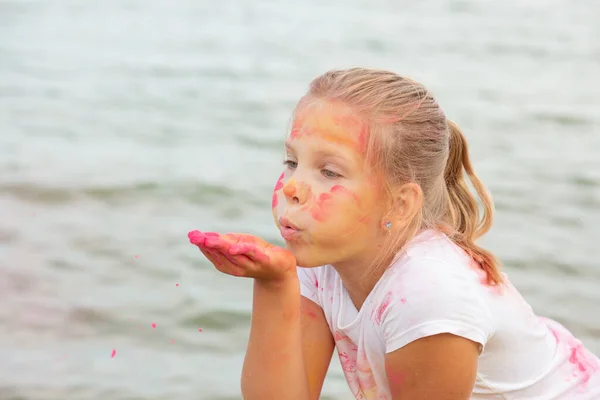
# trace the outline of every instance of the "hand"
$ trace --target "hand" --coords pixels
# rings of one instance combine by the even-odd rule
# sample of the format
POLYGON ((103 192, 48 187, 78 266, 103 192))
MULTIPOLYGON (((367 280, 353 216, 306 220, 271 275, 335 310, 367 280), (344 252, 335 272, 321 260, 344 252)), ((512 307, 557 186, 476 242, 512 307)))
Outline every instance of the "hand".
POLYGON ((253 235, 232 233, 222 235, 214 232, 191 231, 187 234, 190 242, 198 247, 201 251, 219 271, 234 276, 249 277, 265 281, 276 281, 283 280, 291 276, 296 277, 296 260, 293 254, 287 250, 273 245, 253 235))

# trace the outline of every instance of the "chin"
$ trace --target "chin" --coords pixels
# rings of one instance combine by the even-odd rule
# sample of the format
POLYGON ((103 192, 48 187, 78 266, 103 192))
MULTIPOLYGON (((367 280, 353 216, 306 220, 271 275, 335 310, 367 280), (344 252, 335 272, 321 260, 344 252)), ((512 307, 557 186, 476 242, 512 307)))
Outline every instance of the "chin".
POLYGON ((297 266, 304 268, 313 268, 322 266, 331 263, 331 259, 325 259, 321 256, 319 256, 320 252, 316 251, 308 246, 303 245, 299 245, 288 242, 286 242, 286 249, 290 251, 295 257, 297 266))

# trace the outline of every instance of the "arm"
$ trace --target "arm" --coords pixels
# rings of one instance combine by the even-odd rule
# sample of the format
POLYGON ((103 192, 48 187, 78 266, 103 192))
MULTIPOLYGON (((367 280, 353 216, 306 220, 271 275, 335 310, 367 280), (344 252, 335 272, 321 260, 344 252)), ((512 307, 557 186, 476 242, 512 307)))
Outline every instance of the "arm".
POLYGON ((276 284, 255 280, 250 337, 242 373, 242 394, 245 399, 278 399, 285 398, 301 400, 309 399, 309 389, 302 351, 302 342, 300 308, 301 299, 299 285, 297 279, 290 278, 276 284))
POLYGON ((439 334, 417 340, 399 349, 387 354, 385 359, 387 376, 391 391, 393 400, 424 400, 428 399, 445 400, 468 400, 471 396, 477 372, 479 344, 468 339, 450 334, 439 334))
POLYGON ((321 307, 302 295, 301 303, 302 347, 310 394, 309 398, 312 400, 319 400, 322 388, 331 360, 335 344, 334 340, 321 307))
POLYGON ((276 399, 304 400, 318 398, 331 357, 334 343, 322 311, 315 303, 301 296, 295 257, 287 250, 274 246, 255 236, 243 234, 232 234, 222 235, 212 232, 191 231, 188 235, 191 243, 197 246, 219 271, 230 275, 254 278, 254 289, 251 331, 242 374, 242 391, 244 398, 265 400, 276 399))
POLYGON ((245 399, 318 399, 333 354, 334 342, 321 308, 313 302, 299 294, 298 282, 273 286, 255 281, 251 332, 242 375, 242 392, 245 399))

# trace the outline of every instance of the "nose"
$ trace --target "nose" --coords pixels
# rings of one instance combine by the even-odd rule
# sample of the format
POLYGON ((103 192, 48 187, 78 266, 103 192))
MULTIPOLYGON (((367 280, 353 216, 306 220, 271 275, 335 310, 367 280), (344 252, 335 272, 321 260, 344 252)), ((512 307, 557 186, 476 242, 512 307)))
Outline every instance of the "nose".
POLYGON ((288 202, 299 204, 304 204, 307 200, 310 195, 310 186, 305 183, 296 181, 296 179, 292 178, 283 186, 283 192, 288 202))

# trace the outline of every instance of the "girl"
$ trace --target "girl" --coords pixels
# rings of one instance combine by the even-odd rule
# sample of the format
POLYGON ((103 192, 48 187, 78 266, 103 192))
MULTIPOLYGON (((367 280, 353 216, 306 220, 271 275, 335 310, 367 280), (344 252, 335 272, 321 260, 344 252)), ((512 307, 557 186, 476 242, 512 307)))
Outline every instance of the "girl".
POLYGON ((334 348, 339 356, 348 384, 356 399, 420 400, 497 399, 600 399, 600 361, 557 322, 537 317, 500 269, 497 257, 474 242, 491 227, 493 203, 471 166, 465 139, 457 125, 447 119, 437 102, 421 84, 390 72, 357 68, 327 73, 315 79, 295 109, 292 129, 287 141, 285 167, 275 187, 272 201, 273 215, 287 246, 283 250, 251 235, 190 232, 189 238, 220 271, 232 275, 254 278, 254 294, 250 337, 242 374, 242 391, 245 399, 318 399, 334 348))

